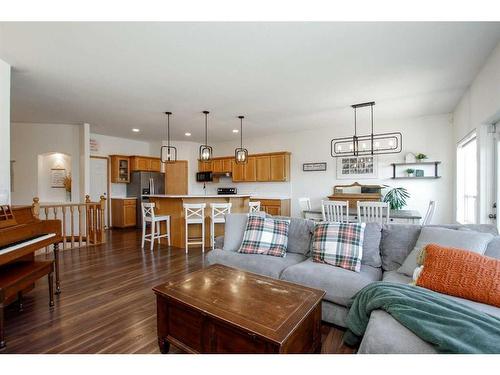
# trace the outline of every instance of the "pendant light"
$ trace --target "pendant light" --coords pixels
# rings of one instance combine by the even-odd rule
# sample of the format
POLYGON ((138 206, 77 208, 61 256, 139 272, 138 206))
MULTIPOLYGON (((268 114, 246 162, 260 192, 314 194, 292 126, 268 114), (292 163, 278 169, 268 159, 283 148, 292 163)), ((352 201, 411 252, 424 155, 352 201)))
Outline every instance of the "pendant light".
POLYGON ((240 119, 240 147, 235 149, 235 163, 240 164, 246 164, 248 160, 248 150, 245 148, 243 148, 243 144, 242 139, 243 141, 242 122, 244 118, 245 117, 241 115, 237 117, 240 119))
POLYGON ((366 156, 384 154, 400 153, 402 150, 402 135, 400 132, 380 133, 374 133, 373 110, 374 102, 367 102, 365 103, 355 104, 351 106, 354 110, 354 135, 351 137, 335 138, 331 140, 331 157, 366 156), (357 136, 357 108, 370 107, 371 119, 371 133, 368 135, 357 136))
POLYGON ((209 111, 203 111, 203 112, 205 116, 205 140, 204 144, 199 147, 199 160, 205 162, 207 162, 211 160, 213 156, 213 149, 212 147, 208 145, 208 118, 209 111))
POLYGON ((172 115, 172 112, 164 112, 167 116, 167 145, 162 146, 161 149, 160 156, 162 164, 163 163, 175 163, 177 160, 177 151, 176 147, 170 145, 170 115, 172 115))

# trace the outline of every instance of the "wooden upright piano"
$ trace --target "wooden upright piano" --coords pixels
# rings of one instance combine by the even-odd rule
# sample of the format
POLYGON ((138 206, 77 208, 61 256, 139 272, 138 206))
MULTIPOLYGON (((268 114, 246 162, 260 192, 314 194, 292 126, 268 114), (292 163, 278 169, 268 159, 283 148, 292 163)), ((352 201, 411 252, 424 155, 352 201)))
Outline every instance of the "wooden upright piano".
POLYGON ((0 204, 0 350, 5 349, 4 314, 4 308, 17 299, 22 312, 22 295, 34 287, 34 282, 43 276, 48 274, 50 301, 50 306, 54 306, 53 297, 53 283, 52 274, 55 270, 56 280, 56 293, 60 293, 60 287, 58 245, 62 240, 61 220, 40 220, 34 216, 32 206, 13 207, 0 204), (54 261, 35 261, 34 256, 36 251, 53 244, 54 261))
POLYGON ((19 261, 33 260, 35 251, 51 245, 53 245, 53 250, 55 266, 56 284, 56 293, 60 294, 59 259, 59 244, 62 240, 61 220, 41 220, 35 217, 31 206, 20 206, 16 207, 4 206, 0 206, 0 267, 9 263, 19 261))

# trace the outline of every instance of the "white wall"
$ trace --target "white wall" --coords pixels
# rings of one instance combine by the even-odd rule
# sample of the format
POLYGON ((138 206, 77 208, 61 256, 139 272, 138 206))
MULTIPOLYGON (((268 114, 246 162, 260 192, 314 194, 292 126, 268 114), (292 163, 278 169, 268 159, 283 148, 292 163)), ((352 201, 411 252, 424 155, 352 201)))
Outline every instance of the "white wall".
POLYGON ((10 90, 11 84, 10 80, 11 74, 10 65, 1 60, 0 61, 0 204, 10 204, 10 121, 10 90))
MULTIPOLYGON (((12 193, 12 204, 31 204, 34 197, 39 195, 38 186, 38 156, 44 154, 56 152, 63 153, 71 156, 72 188, 72 201, 77 202, 81 200, 79 183, 80 179, 80 131, 81 125, 55 124, 12 123, 11 130, 11 159, 15 160, 14 165, 14 190, 12 193)), ((45 198, 50 199, 50 194, 45 198)))
MULTIPOLYGON (((141 141, 91 133, 90 138, 97 142, 98 151, 90 151, 90 156, 107 156, 116 154, 119 155, 133 155, 156 156, 155 152, 150 142, 141 141)), ((112 183, 111 186, 110 197, 121 197, 126 196, 126 184, 118 183, 112 183)), ((157 153, 159 156, 159 149, 157 153)))
MULTIPOLYGON (((358 180, 361 183, 369 184, 374 183, 386 184, 395 187, 401 186, 407 188, 411 196, 407 208, 417 210, 424 214, 431 199, 439 202, 433 223, 448 223, 452 221, 453 141, 451 136, 452 130, 450 115, 441 115, 394 121, 390 123, 375 123, 375 130, 379 132, 394 131, 401 131, 403 135, 403 152, 398 154, 379 156, 379 178, 358 180), (410 152, 421 152, 427 154, 432 161, 437 160, 442 161, 440 173, 442 179, 430 180, 391 180, 392 170, 390 163, 404 161, 405 153, 410 152)), ((334 185, 352 183, 352 180, 336 179, 336 160, 330 156, 330 138, 352 135, 352 128, 349 123, 345 126, 334 126, 330 128, 281 134, 271 137, 244 139, 244 145, 252 153, 279 151, 291 151, 291 177, 289 183, 232 183, 230 179, 223 179, 217 184, 209 184, 211 193, 219 186, 236 186, 239 192, 267 196, 289 196, 292 200, 292 215, 297 216, 299 212, 297 201, 299 197, 310 197, 314 207, 319 207, 322 199, 331 194, 334 185), (309 162, 327 162, 327 172, 302 172, 302 164, 309 162)), ((226 142, 213 145, 217 156, 232 155, 237 142, 226 142)))
POLYGON ((67 175, 72 174, 72 156, 61 153, 50 153, 38 155, 38 172, 37 195, 40 199, 41 202, 62 202, 69 201, 68 194, 64 188, 53 188, 51 182, 51 169, 55 168, 60 169, 65 169, 67 175))
MULTIPOLYGON (((459 141, 472 131, 476 129, 478 136, 478 198, 479 220, 482 224, 490 222, 488 214, 492 213, 492 203, 497 200, 494 195, 495 177, 495 171, 493 137, 488 131, 489 125, 500 120, 500 42, 490 56, 458 104, 453 113, 453 128, 454 150, 459 141)), ((454 208, 453 218, 455 217, 456 207, 455 196, 453 200, 454 208)), ((456 187, 456 175, 453 183, 456 187)))

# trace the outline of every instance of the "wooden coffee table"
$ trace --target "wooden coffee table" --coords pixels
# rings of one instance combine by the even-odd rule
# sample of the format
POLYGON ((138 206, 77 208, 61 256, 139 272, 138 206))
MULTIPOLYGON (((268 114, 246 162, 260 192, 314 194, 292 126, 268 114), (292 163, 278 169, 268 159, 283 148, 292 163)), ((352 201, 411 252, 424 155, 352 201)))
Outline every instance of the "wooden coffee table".
POLYGON ((189 353, 310 353, 319 351, 321 344, 321 300, 326 292, 270 278, 220 265, 213 265, 208 267, 174 279, 153 288, 157 298, 157 322, 158 342, 162 353, 167 353, 171 344, 189 353))

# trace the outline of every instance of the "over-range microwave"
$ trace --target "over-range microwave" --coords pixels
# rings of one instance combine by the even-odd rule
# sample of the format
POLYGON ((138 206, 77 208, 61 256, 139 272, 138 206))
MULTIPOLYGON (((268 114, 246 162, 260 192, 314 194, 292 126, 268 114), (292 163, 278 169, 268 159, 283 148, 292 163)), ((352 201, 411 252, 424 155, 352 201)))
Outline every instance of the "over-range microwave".
POLYGON ((197 172, 196 175, 196 181, 199 182, 212 182, 213 180, 213 173, 211 172, 197 172))

